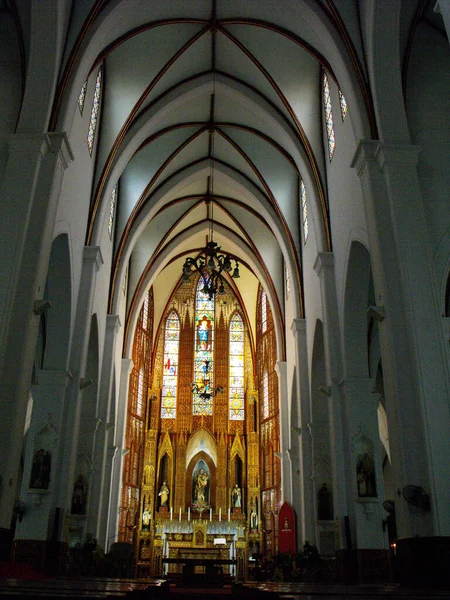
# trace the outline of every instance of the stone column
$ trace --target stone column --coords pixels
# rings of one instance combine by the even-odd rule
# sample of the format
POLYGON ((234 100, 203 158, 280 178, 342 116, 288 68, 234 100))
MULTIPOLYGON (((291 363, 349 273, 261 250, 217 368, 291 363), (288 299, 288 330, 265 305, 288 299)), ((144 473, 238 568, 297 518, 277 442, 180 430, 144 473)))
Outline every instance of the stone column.
POLYGON ((0 409, 2 416, 0 424, 0 474, 4 483, 1 492, 0 528, 9 529, 18 473, 26 411, 31 380, 34 355, 39 324, 39 315, 35 313, 36 302, 42 299, 44 291, 56 211, 64 172, 73 157, 65 133, 49 133, 45 134, 16 134, 11 136, 1 193, 0 252, 2 259, 0 263, 0 375, 2 383, 0 394, 0 409))
MULTIPOLYGON (((20 500, 26 505, 26 512, 21 522, 17 522, 15 535, 17 544, 20 539, 44 541, 48 539, 49 531, 53 534, 53 526, 55 522, 55 487, 58 481, 57 464, 57 443, 59 439, 61 430, 62 414, 66 393, 71 377, 67 371, 45 370, 38 370, 36 374, 37 383, 32 387, 32 409, 30 425, 27 433, 23 476, 21 489, 20 500), (48 475, 49 482, 47 488, 34 487, 35 482, 31 481, 34 457, 41 448, 46 452, 50 452, 50 467, 48 475)), ((62 523, 54 534, 58 535, 62 523)))
POLYGON ((121 499, 122 485, 123 449, 125 437, 127 418, 128 394, 130 374, 133 366, 133 361, 130 359, 122 359, 119 386, 119 390, 115 413, 116 417, 115 440, 114 444, 118 451, 114 456, 111 486, 110 507, 107 535, 108 543, 108 548, 118 531, 118 526, 119 508, 121 499))
POLYGON ((345 465, 349 463, 348 445, 343 442, 349 438, 342 412, 339 384, 341 379, 342 365, 341 345, 335 283, 334 264, 334 258, 332 253, 320 253, 315 262, 314 269, 320 280, 320 284, 323 320, 325 361, 326 369, 326 385, 323 390, 329 401, 331 452, 331 456, 333 479, 333 497, 335 518, 339 519, 340 525, 339 532, 341 548, 345 548, 347 544, 344 521, 345 517, 349 516, 347 484, 345 465))
MULTIPOLYGON (((71 388, 68 395, 68 402, 66 408, 64 428, 62 434, 59 470, 60 478, 59 498, 60 506, 70 509, 78 450, 82 403, 83 399, 84 377, 87 360, 93 301, 95 290, 97 273, 103 264, 100 247, 85 247, 83 253, 83 264, 80 283, 70 358, 70 368, 73 376, 71 388)), ((96 420, 92 422, 91 431, 95 431, 98 424, 96 420)))
POLYGON ((96 523, 95 538, 99 540, 101 545, 106 549, 106 542, 105 538, 108 520, 109 503, 112 474, 111 449, 113 445, 114 436, 115 399, 112 395, 114 375, 116 344, 117 336, 121 326, 119 315, 107 315, 102 368, 99 392, 99 417, 102 421, 96 437, 96 445, 94 457, 95 484, 92 496, 93 503, 91 507, 96 523))
POLYGON ((280 448, 281 454, 280 458, 281 476, 282 499, 292 505, 293 501, 292 484, 292 473, 290 455, 289 448, 290 450, 290 419, 289 400, 287 380, 287 363, 284 361, 277 361, 275 367, 278 377, 278 389, 280 409, 280 448))
POLYGON ((432 511, 415 511, 402 499, 397 508, 397 525, 399 537, 439 535, 450 535, 450 514, 448 510, 448 499, 450 495, 450 437, 441 434, 450 427, 448 400, 450 389, 446 344, 442 331, 431 249, 417 173, 418 147, 407 145, 394 145, 373 141, 360 141, 353 162, 361 180, 369 235, 376 303, 385 310, 379 323, 379 330, 393 475, 396 488, 402 490, 407 484, 421 486, 431 495, 432 511))
MULTIPOLYGON (((314 524, 315 516, 315 495, 312 477, 312 444, 310 428, 311 421, 310 388, 308 368, 307 335, 305 319, 294 319, 291 328, 296 340, 296 380, 297 390, 299 423, 291 423, 291 439, 299 439, 299 474, 298 474, 300 493, 296 494, 294 489, 294 506, 299 516, 299 540, 301 548, 305 540, 312 544, 316 544, 316 532, 314 524)), ((292 476, 297 479, 295 472, 292 476)))

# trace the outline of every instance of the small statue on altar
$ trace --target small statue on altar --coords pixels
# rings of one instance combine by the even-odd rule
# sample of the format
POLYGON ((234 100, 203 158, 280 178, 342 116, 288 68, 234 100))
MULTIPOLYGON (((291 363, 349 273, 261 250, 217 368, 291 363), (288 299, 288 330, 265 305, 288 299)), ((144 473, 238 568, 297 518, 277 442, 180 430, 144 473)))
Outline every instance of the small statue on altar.
POLYGON ((169 489, 166 483, 166 481, 164 481, 162 485, 158 494, 161 500, 161 506, 167 506, 169 497, 169 489))
POLYGON ((198 504, 204 504, 206 501, 206 488, 208 484, 208 476, 204 469, 200 469, 200 470, 197 476, 195 495, 195 499, 198 504))
POLYGON ((142 529, 145 530, 149 531, 150 517, 150 512, 147 506, 146 506, 143 512, 142 519, 142 529))
POLYGON ((251 531, 257 531, 258 525, 257 513, 256 512, 255 507, 252 507, 251 513, 250 516, 250 527, 251 531))
POLYGON ((235 485, 232 492, 232 504, 234 508, 241 508, 242 504, 241 503, 241 490, 237 483, 235 485))

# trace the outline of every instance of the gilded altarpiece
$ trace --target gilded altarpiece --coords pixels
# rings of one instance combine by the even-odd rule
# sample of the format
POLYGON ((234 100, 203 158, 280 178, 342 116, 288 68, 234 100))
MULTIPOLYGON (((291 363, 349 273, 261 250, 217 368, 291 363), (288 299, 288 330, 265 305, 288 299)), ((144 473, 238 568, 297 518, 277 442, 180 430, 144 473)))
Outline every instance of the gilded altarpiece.
POLYGON ((205 550, 214 548, 214 538, 227 539, 226 546, 215 550, 223 558, 229 558, 232 546, 235 558, 239 558, 239 573, 244 574, 247 557, 247 547, 250 540, 252 547, 260 547, 262 532, 262 504, 260 479, 259 428, 259 391, 255 374, 254 345, 247 323, 247 317, 238 297, 227 284, 226 293, 216 299, 214 304, 213 357, 213 381, 214 394, 211 414, 193 414, 193 394, 195 341, 198 337, 196 329, 196 280, 181 285, 168 304, 155 334, 149 383, 147 429, 145 433, 145 449, 141 490, 141 515, 136 539, 139 574, 163 575, 164 560, 170 556, 179 556, 184 547, 189 553, 194 546, 194 523, 205 523, 205 550), (168 315, 179 321, 179 349, 177 369, 176 407, 173 418, 161 418, 161 406, 164 370, 168 366, 165 360, 165 329, 168 315), (243 351, 241 360, 243 364, 243 418, 230 416, 230 322, 236 314, 243 324, 243 351), (198 502, 198 478, 201 471, 205 473, 207 483, 202 494, 202 503, 198 502), (240 491, 239 502, 232 493, 236 485, 240 491), (161 495, 161 489, 165 483, 169 491, 161 495), (167 497, 167 501, 164 505, 161 499, 167 497))

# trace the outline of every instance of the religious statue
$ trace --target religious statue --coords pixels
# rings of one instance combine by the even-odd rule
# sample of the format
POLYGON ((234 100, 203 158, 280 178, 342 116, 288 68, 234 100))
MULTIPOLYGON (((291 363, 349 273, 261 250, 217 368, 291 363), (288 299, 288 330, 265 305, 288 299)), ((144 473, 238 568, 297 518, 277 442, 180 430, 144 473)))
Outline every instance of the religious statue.
POLYGON ((167 506, 169 497, 169 489, 166 483, 166 481, 163 481, 163 483, 158 494, 161 500, 161 506, 167 506))
POLYGON ((72 497, 71 512, 73 514, 85 514, 86 510, 87 490, 87 484, 82 474, 79 474, 76 479, 74 486, 72 497))
POLYGON ((34 454, 30 480, 30 488, 43 489, 48 489, 50 481, 51 463, 51 452, 40 449, 34 454))
POLYGON ((254 506, 252 508, 250 516, 250 527, 252 531, 256 531, 258 527, 257 514, 254 506))
POLYGON ((373 459, 367 451, 362 455, 360 455, 357 465, 357 481, 358 497, 376 497, 376 492, 375 471, 373 459))
POLYGON ((241 503, 241 490, 238 485, 236 483, 232 491, 232 504, 234 508, 241 508, 242 504, 241 503))
POLYGON ((148 507, 146 506, 143 512, 142 519, 143 530, 147 530, 149 529, 150 517, 150 513, 148 507))
POLYGON ((322 487, 318 493, 318 510, 317 512, 318 516, 318 520, 333 520, 333 507, 331 491, 328 488, 326 483, 323 483, 322 487))
POLYGON ((208 484, 209 479, 207 474, 204 469, 200 469, 200 470, 197 476, 195 492, 195 499, 198 504, 206 504, 206 488, 208 484))

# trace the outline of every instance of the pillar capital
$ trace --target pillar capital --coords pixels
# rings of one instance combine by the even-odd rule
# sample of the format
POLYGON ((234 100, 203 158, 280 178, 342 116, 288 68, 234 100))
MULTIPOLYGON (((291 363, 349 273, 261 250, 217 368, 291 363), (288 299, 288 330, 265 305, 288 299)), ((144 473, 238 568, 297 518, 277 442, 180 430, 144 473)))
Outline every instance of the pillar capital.
POLYGON ((334 267, 334 256, 332 252, 320 252, 317 256, 313 268, 319 278, 321 277, 323 273, 327 268, 329 269, 334 267))
POLYGON ((306 332, 306 319, 296 318, 292 320, 291 328, 290 328, 295 337, 297 337, 299 333, 303 333, 306 332))
POLYGON ((114 315, 108 314, 106 318, 106 325, 107 329, 116 333, 119 331, 122 325, 121 322, 119 315, 114 315))
POLYGON ((410 165, 414 166, 417 165, 420 150, 420 146, 405 144, 390 144, 381 142, 377 140, 360 140, 352 161, 351 166, 357 170, 359 176, 361 176, 369 162, 376 164, 381 173, 388 165, 410 165))
POLYGON ((9 140, 9 149, 16 154, 29 155, 40 155, 44 157, 49 153, 58 154, 64 167, 67 168, 74 158, 66 132, 50 132, 45 134, 37 133, 18 133, 10 135, 9 140))
POLYGON ((99 271, 103 264, 103 259, 100 247, 98 246, 85 246, 83 253, 83 263, 91 263, 94 265, 97 272, 99 271))

